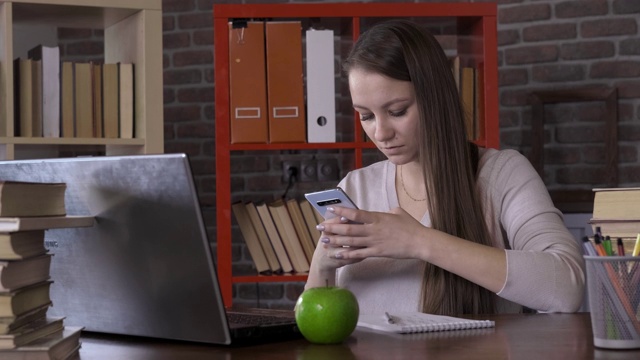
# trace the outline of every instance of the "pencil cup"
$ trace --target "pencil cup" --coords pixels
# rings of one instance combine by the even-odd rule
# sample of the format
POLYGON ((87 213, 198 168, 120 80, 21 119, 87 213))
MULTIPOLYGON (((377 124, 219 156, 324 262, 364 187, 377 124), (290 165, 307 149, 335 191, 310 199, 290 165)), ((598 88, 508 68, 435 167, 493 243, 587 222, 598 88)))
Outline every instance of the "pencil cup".
POLYGON ((615 349, 631 349, 640 348, 640 319, 639 315, 640 291, 640 257, 622 256, 584 256, 586 262, 589 303, 595 347, 615 349))

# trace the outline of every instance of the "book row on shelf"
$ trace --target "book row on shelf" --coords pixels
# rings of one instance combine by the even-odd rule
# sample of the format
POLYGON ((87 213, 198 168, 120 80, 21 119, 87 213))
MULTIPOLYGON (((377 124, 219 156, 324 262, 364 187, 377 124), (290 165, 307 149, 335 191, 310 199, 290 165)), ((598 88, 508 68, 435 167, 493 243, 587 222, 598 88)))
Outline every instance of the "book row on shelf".
POLYGON ((60 48, 39 45, 28 51, 28 58, 15 58, 14 63, 14 98, 15 136, 26 137, 134 138, 134 66, 130 63, 103 63, 60 61, 60 48))
MULTIPOLYGON (((336 142, 335 66, 334 31, 325 29, 321 30, 311 29, 303 30, 300 21, 234 21, 229 23, 229 81, 231 143, 327 143, 336 142), (305 53, 303 58, 303 41, 305 53), (303 63, 306 67, 303 73, 303 63)), ((462 98, 468 135, 471 140, 483 137, 484 118, 483 73, 482 67, 461 66, 460 56, 454 54, 450 59, 453 74, 462 98)))
POLYGON ((271 202, 237 202, 232 205, 232 210, 257 271, 261 274, 266 275, 295 272, 300 273, 308 272, 311 261, 320 233, 316 228, 317 224, 323 221, 319 215, 306 200, 299 201, 295 199, 279 199, 271 202))
POLYGON ((5 360, 34 358, 59 359, 69 359, 77 355, 80 348, 80 336, 82 327, 64 325, 64 317, 48 316, 48 310, 52 303, 49 289, 57 284, 50 276, 52 256, 45 247, 45 230, 52 227, 75 227, 73 217, 67 217, 64 200, 66 184, 8 182, 0 182, 0 358, 5 360))

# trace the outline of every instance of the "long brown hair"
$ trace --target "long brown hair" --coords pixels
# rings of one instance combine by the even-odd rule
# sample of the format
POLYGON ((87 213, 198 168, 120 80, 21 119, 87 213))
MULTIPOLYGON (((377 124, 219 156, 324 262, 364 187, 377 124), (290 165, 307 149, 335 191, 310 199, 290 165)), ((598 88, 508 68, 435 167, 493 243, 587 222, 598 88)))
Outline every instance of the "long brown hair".
MULTIPOLYGON (((357 68, 381 74, 397 80, 408 81, 413 84, 420 117, 418 136, 420 147, 419 156, 428 198, 428 209, 433 228, 467 240, 486 245, 493 245, 485 221, 479 196, 475 190, 475 167, 465 128, 462 105, 448 60, 442 48, 432 34, 417 24, 406 20, 392 20, 375 25, 360 36, 343 65, 345 72, 357 68)), ((422 288, 422 308, 424 312, 450 315, 468 313, 495 313, 495 295, 488 290, 459 276, 426 262, 422 288)))

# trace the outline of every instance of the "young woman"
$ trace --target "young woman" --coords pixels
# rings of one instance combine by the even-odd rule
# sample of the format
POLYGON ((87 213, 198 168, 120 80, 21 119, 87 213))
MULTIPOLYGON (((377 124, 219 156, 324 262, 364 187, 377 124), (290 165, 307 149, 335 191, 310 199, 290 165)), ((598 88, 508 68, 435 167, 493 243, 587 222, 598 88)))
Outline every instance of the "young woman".
POLYGON ((350 289, 358 298, 362 313, 392 311, 421 311, 438 314, 518 312, 525 307, 544 312, 574 312, 580 307, 584 293, 584 265, 580 248, 563 223, 562 215, 554 206, 544 184, 526 158, 513 150, 479 149, 466 138, 462 106, 446 56, 435 38, 420 26, 404 20, 393 20, 376 25, 361 35, 344 64, 349 83, 353 106, 358 113, 364 130, 387 160, 350 172, 339 184, 361 210, 333 207, 336 217, 317 226, 322 234, 313 258, 306 288, 335 284, 350 289), (350 219, 361 224, 346 224, 350 219))

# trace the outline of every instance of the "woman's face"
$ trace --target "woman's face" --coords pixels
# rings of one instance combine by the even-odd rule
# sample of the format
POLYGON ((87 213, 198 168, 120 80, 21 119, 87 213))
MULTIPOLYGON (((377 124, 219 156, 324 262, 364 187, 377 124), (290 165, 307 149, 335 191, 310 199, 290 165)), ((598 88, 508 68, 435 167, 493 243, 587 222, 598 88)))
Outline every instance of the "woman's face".
POLYGON ((400 165, 417 160, 418 154, 417 136, 419 116, 412 82, 396 80, 377 73, 365 71, 357 68, 351 70, 348 77, 353 106, 359 114, 362 126, 368 136, 393 164, 400 165))

